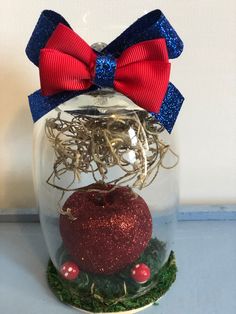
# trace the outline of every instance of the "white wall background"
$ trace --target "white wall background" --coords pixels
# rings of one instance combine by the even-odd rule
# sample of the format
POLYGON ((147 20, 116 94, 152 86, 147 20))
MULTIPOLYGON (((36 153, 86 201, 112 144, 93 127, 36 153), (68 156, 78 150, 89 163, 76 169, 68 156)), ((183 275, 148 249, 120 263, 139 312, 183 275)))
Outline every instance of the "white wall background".
POLYGON ((35 206, 31 169, 31 158, 32 123, 27 101, 27 95, 39 88, 39 81, 37 68, 28 61, 24 53, 25 47, 41 11, 46 8, 55 10, 65 16, 74 29, 89 43, 100 41, 109 42, 132 22, 146 12, 158 8, 162 10, 185 42, 185 50, 183 55, 173 62, 171 80, 182 92, 187 97, 179 117, 174 133, 178 140, 181 159, 180 168, 180 191, 182 203, 236 203, 236 197, 236 41, 236 0, 158 0, 48 0, 12 0, 4 1, 0 0, 0 7, 0 159, 0 208, 29 208, 35 206))

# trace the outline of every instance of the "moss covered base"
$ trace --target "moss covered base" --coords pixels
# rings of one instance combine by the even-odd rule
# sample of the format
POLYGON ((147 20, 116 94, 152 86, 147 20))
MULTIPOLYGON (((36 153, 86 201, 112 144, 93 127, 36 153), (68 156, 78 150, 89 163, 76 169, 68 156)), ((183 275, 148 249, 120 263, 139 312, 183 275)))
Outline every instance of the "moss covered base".
POLYGON ((129 311, 141 308, 156 302, 162 296, 166 293, 176 278, 177 269, 175 259, 174 252, 171 252, 167 262, 160 268, 161 261, 154 257, 158 252, 164 255, 165 248, 163 244, 156 239, 152 239, 148 247, 140 258, 135 263, 143 262, 149 265, 158 260, 158 265, 153 265, 154 269, 159 269, 158 273, 155 273, 147 283, 142 285, 135 284, 129 275, 131 266, 119 273, 111 276, 104 276, 85 273, 81 272, 77 280, 72 282, 63 279, 59 274, 51 261, 49 261, 47 273, 48 282, 51 289, 59 300, 74 307, 93 313, 108 313, 129 311))

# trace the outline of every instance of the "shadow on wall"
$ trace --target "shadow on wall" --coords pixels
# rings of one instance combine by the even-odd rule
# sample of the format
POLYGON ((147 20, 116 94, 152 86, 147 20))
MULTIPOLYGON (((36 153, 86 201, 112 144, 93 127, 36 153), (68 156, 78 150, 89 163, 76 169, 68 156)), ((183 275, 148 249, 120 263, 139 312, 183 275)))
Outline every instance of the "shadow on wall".
POLYGON ((28 104, 27 96, 29 92, 32 79, 20 71, 25 67, 12 64, 12 60, 10 60, 11 68, 7 67, 1 67, 0 81, 2 90, 1 93, 1 114, 0 132, 1 158, 0 169, 1 174, 0 181, 0 208, 30 208, 35 207, 35 202, 32 178, 32 133, 33 125, 28 104))

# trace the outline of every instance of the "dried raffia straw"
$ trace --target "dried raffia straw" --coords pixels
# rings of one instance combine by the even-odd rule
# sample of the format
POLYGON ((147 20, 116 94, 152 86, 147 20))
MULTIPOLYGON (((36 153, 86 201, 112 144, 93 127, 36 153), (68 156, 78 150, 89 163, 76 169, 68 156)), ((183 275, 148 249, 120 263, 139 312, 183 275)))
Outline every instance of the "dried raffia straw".
POLYGON ((95 182, 112 183, 118 185, 129 182, 131 186, 141 189, 151 184, 156 177, 160 167, 168 169, 172 168, 178 163, 178 156, 164 143, 160 140, 159 135, 164 129, 151 115, 144 111, 135 112, 129 113, 125 112, 102 115, 82 115, 84 114, 71 115, 71 121, 62 118, 59 112, 56 118, 51 118, 46 120, 45 129, 46 135, 54 148, 55 156, 55 161, 52 172, 47 181, 48 184, 63 191, 72 191, 77 189, 72 187, 73 184, 80 181, 81 173, 88 173, 92 175, 95 182), (109 169, 117 165, 124 174, 114 180, 107 182, 107 176, 109 169), (55 183, 67 172, 71 172, 73 178, 70 184, 65 187, 55 183), (174 165, 169 166, 165 166, 163 162, 165 155, 169 151, 176 157, 177 161, 174 165))

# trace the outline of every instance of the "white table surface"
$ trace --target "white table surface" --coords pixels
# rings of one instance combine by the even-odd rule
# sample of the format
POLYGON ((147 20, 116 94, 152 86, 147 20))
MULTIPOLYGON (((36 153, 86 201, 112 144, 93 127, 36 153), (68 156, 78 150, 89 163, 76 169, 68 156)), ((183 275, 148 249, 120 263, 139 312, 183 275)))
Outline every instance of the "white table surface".
MULTIPOLYGON (((236 314, 236 221, 212 221, 178 222, 176 238, 176 254, 179 271, 176 283, 162 300, 159 306, 153 306, 141 313, 146 314, 236 314)), ((38 223, 0 223, 0 314, 7 314, 62 314, 79 313, 79 312, 59 302, 50 291, 46 283, 45 273, 48 257, 40 227, 38 223)))

